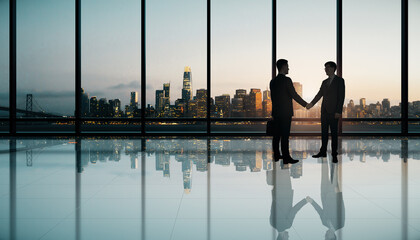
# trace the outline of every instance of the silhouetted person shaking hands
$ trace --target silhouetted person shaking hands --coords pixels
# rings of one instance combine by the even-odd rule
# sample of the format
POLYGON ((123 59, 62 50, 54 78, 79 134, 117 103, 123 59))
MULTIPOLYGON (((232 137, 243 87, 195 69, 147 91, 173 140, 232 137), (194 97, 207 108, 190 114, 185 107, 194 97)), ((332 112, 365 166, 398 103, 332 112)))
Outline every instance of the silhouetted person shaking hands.
MULTIPOLYGON (((319 101, 322 96, 323 99, 321 109, 321 117, 322 139, 322 145, 319 153, 313 156, 314 158, 325 157, 327 153, 328 137, 328 129, 331 128, 332 142, 332 149, 333 163, 338 161, 337 157, 338 153, 337 147, 338 145, 338 121, 341 116, 342 112, 345 95, 345 86, 344 79, 334 74, 338 66, 334 62, 330 61, 330 62, 325 63, 325 71, 329 78, 323 81, 319 91, 312 101, 306 108, 309 109, 319 101)), ((274 103, 273 106, 274 109, 274 103)))
POLYGON ((336 238, 335 232, 340 229, 344 227, 345 221, 345 209, 342 190, 340 189, 340 185, 338 181, 338 165, 336 164, 331 165, 330 175, 328 169, 328 162, 324 161, 322 164, 321 189, 321 194, 322 208, 318 203, 308 196, 306 199, 314 208, 318 213, 321 219, 322 223, 327 229, 325 236, 325 240, 335 240, 336 238), (332 177, 330 179, 329 175, 332 177))
POLYGON ((266 172, 266 178, 267 184, 273 186, 272 193, 272 201, 270 215, 270 225, 278 231, 278 240, 285 240, 289 238, 287 230, 291 228, 293 224, 295 218, 300 209, 309 202, 304 198, 294 205, 293 206, 294 191, 292 188, 292 184, 291 180, 290 171, 288 168, 283 168, 284 164, 281 169, 277 171, 277 166, 274 166, 274 170, 266 172))
POLYGON ((270 81, 270 87, 272 103, 272 116, 275 123, 276 129, 273 139, 273 157, 275 161, 279 161, 280 158, 283 158, 283 163, 286 164, 299 162, 291 158, 289 151, 289 140, 292 116, 293 116, 293 109, 292 98, 294 100, 304 107, 308 105, 296 92, 291 79, 286 76, 289 71, 288 61, 284 59, 281 59, 276 62, 279 73, 275 78, 270 81), (280 139, 281 137, 281 146, 282 156, 279 150, 280 139))

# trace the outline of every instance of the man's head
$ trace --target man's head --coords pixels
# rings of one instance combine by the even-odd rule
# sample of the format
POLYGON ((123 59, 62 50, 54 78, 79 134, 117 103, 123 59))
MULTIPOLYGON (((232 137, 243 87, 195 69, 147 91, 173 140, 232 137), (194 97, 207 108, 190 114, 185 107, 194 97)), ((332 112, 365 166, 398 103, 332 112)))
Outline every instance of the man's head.
POLYGON ((289 70, 288 61, 284 59, 279 59, 276 63, 278 70, 280 74, 284 74, 284 75, 288 74, 289 70))
POLYGON ((336 63, 332 61, 329 61, 324 64, 325 68, 325 71, 328 76, 330 76, 334 75, 335 71, 336 71, 337 67, 336 63))

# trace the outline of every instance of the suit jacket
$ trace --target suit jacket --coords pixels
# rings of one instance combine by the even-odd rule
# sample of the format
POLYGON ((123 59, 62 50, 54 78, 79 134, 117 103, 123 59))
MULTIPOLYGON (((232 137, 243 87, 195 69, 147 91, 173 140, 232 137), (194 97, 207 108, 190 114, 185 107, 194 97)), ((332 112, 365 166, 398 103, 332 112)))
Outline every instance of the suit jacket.
POLYGON ((321 113, 333 114, 337 113, 341 114, 344 102, 345 94, 345 86, 344 79, 335 75, 330 85, 328 87, 328 79, 324 80, 319 91, 312 101, 311 103, 314 105, 319 101, 322 96, 323 98, 321 109, 321 113))
POLYGON ((270 88, 272 103, 272 114, 273 118, 289 117, 293 116, 293 109, 292 98, 301 105, 306 107, 307 102, 302 99, 296 92, 291 79, 284 75, 280 74, 270 81, 270 88))

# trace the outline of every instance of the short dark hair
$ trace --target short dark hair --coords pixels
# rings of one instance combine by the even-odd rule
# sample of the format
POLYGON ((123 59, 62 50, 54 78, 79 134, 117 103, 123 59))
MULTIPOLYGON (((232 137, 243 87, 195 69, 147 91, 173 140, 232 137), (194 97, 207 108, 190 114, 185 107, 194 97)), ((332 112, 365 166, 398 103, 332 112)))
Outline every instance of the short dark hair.
POLYGON ((333 67, 335 72, 337 68, 337 67, 336 63, 332 61, 329 61, 324 64, 325 68, 327 66, 333 67))
POLYGON ((288 61, 284 59, 279 59, 276 63, 278 70, 279 71, 281 70, 284 65, 288 64, 288 61))

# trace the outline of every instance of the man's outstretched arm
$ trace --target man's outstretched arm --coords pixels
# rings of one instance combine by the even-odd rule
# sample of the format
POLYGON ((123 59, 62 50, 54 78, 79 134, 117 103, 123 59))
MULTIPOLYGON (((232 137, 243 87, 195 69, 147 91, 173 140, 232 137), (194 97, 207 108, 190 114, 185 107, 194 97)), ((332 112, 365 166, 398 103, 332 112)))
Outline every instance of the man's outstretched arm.
POLYGON ((311 102, 310 104, 313 106, 314 105, 319 101, 322 96, 322 89, 323 85, 322 84, 319 90, 319 91, 311 102))

